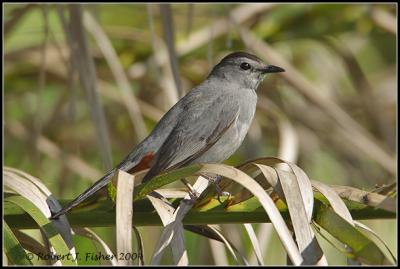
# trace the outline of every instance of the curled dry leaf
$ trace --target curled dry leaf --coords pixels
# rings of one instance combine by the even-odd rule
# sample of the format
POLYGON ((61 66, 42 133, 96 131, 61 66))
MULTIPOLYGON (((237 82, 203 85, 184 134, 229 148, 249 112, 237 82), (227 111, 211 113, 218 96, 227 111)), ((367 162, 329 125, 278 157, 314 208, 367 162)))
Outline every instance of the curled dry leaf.
MULTIPOLYGON (((311 228, 310 224, 312 213, 312 208, 309 208, 307 213, 307 203, 311 198, 313 202, 313 194, 312 190, 304 190, 311 186, 307 177, 300 170, 297 166, 290 165, 296 175, 277 169, 274 169, 278 175, 278 184, 282 186, 283 194, 283 198, 288 206, 292 224, 293 226, 298 246, 304 260, 304 264, 327 264, 326 259, 319 245, 311 228), (301 190, 309 196, 306 198, 300 194, 302 194, 301 190), (303 183, 308 181, 308 185, 303 183)), ((261 171, 267 171, 274 168, 263 165, 257 164, 261 171)), ((268 179, 270 174, 268 172, 264 174, 268 179)), ((273 184, 276 182, 270 182, 273 184)))
MULTIPOLYGON (((8 167, 4 167, 3 170, 4 182, 4 186, 17 193, 28 200, 40 210, 43 215, 47 218, 51 217, 51 212, 57 211, 61 209, 61 206, 44 184, 37 178, 17 169, 8 167)), ((71 228, 65 216, 63 216, 58 219, 51 222, 56 228, 60 234, 68 248, 72 256, 76 257, 75 250, 72 239, 71 228)))
MULTIPOLYGON (((171 242, 174 235, 181 236, 183 242, 183 229, 182 220, 189 210, 194 206, 194 202, 188 194, 180 203, 180 204, 170 219, 167 226, 164 229, 161 236, 152 258, 152 264, 159 264, 163 253, 166 248, 171 242)), ((199 177, 193 187, 196 192, 200 194, 207 188, 209 181, 203 177, 199 177)), ((188 262, 185 259, 186 252, 183 252, 179 258, 179 263, 184 263, 188 262)))
MULTIPOLYGON (((57 253, 59 255, 65 255, 61 257, 66 257, 71 254, 73 258, 75 258, 75 253, 70 250, 56 226, 52 224, 49 220, 32 202, 25 198, 21 196, 11 196, 6 198, 7 201, 12 203, 16 205, 22 209, 32 217, 32 218, 40 228, 50 242, 53 253, 57 253)), ((54 264, 57 265, 76 265, 76 259, 67 259, 69 258, 61 260, 56 260, 54 264)))
POLYGON ((388 196, 372 192, 357 189, 352 187, 346 186, 340 186, 336 185, 331 187, 338 193, 340 197, 349 200, 368 205, 375 208, 380 208, 392 212, 397 212, 397 206, 396 199, 388 196))
MULTIPOLYGON (((176 224, 171 243, 171 248, 173 256, 174 264, 179 265, 188 265, 188 260, 187 253, 184 242, 183 231, 183 227, 181 223, 180 225, 176 224)), ((160 217, 164 227, 166 227, 171 224, 174 220, 174 214, 175 208, 168 204, 159 193, 155 191, 155 192, 147 196, 150 201, 160 217)))
POLYGON ((246 174, 239 170, 229 166, 225 165, 207 164, 202 167, 198 173, 211 173, 223 176, 228 178, 243 186, 253 193, 254 196, 258 198, 258 199, 269 216, 289 256, 293 263, 293 264, 298 265, 302 263, 303 259, 300 254, 287 226, 271 198, 270 198, 259 184, 253 179, 246 174))
POLYGON ((334 211, 344 219, 354 226, 354 222, 352 217, 348 209, 345 204, 340 197, 333 189, 326 185, 320 182, 316 181, 312 181, 312 185, 327 198, 334 211))

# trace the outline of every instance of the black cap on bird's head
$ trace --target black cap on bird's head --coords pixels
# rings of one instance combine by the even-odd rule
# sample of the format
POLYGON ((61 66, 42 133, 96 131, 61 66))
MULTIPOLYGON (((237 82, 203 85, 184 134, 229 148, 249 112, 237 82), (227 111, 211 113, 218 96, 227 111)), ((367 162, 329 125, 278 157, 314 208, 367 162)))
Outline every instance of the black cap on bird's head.
POLYGON ((229 61, 233 59, 242 58, 247 58, 252 60, 258 62, 262 63, 263 61, 261 59, 254 55, 246 52, 241 51, 237 51, 229 54, 222 59, 221 62, 225 62, 229 61))
POLYGON ((266 74, 271 73, 284 72, 284 69, 273 65, 268 65, 264 63, 261 59, 256 56, 246 52, 238 51, 240 52, 234 52, 226 56, 214 67, 209 76, 209 77, 214 76, 227 79, 230 81, 236 82, 241 84, 245 87, 253 88, 257 88, 258 84, 262 81, 266 74))

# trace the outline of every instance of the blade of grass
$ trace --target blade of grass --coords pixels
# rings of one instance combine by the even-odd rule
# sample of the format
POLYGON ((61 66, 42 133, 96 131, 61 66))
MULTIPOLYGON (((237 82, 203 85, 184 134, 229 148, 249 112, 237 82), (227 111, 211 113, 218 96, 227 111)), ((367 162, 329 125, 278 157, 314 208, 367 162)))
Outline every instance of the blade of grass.
MULTIPOLYGON (((52 212, 56 212, 62 208, 58 201, 53 197, 51 193, 39 179, 17 169, 7 167, 3 167, 4 185, 27 199, 37 206, 45 216, 49 217, 52 212)), ((66 218, 62 217, 52 223, 55 226, 70 250, 72 255, 75 257, 75 250, 72 239, 71 228, 66 218)))
POLYGON ((164 4, 160 4, 160 12, 161 16, 164 35, 164 39, 168 49, 169 60, 176 88, 178 95, 178 97, 182 97, 184 94, 182 89, 179 71, 177 56, 175 49, 174 26, 173 18, 170 4, 162 3, 164 4))
POLYGON ((360 222, 356 221, 354 221, 355 226, 367 232, 367 233, 371 235, 379 241, 384 247, 390 255, 392 259, 393 264, 397 264, 397 260, 392 252, 388 246, 378 234, 372 230, 367 226, 360 222))
MULTIPOLYGON (((278 175, 280 184, 282 188, 286 202, 288 206, 292 224, 294 229, 296 240, 303 258, 304 258, 304 264, 316 264, 321 263, 326 265, 326 259, 317 241, 309 223, 310 223, 312 214, 312 208, 307 210, 309 197, 310 196, 309 192, 311 191, 311 197, 312 201, 311 206, 313 205, 313 195, 311 187, 307 192, 308 184, 301 184, 307 181, 305 177, 302 181, 299 177, 304 177, 297 167, 290 163, 291 168, 296 172, 295 177, 287 176, 277 169, 275 169, 278 175), (302 196, 301 188, 303 190, 304 196, 302 196)), ((255 164, 263 171, 269 169, 265 165, 255 164)), ((268 174, 265 174, 266 178, 268 178, 268 174)))
POLYGON ((171 171, 168 171, 155 177, 151 180, 141 184, 136 187, 134 191, 134 195, 133 202, 144 198, 153 191, 163 186, 188 176, 192 176, 193 174, 201 169, 202 165, 196 164, 186 167, 185 167, 171 171))
POLYGON ((4 251, 11 262, 11 264, 18 265, 33 265, 31 261, 26 257, 28 257, 26 252, 17 239, 10 228, 4 220, 3 221, 3 225, 4 247, 3 251, 4 251))
POLYGON ((38 76, 38 80, 36 96, 36 110, 33 116, 34 122, 33 141, 32 141, 35 146, 33 154, 35 158, 34 162, 36 162, 36 166, 40 165, 40 156, 37 150, 37 145, 38 137, 42 134, 44 120, 43 119, 43 93, 46 86, 46 74, 47 56, 47 49, 49 41, 49 32, 48 9, 46 5, 42 5, 41 9, 43 17, 43 40, 42 45, 40 51, 41 56, 40 62, 41 62, 38 76))
MULTIPOLYGON (((39 150, 51 158, 57 160, 61 163, 62 162, 72 171, 82 177, 87 178, 94 181, 101 177, 102 173, 98 170, 94 168, 84 161, 76 156, 72 154, 68 154, 64 152, 53 142, 44 136, 40 136, 38 139, 38 144, 39 150)), ((29 133, 25 126, 20 123, 16 121, 8 121, 5 125, 5 129, 13 135, 19 139, 28 140, 29 136, 29 133)))
POLYGON ((336 213, 344 219, 354 226, 354 222, 352 217, 348 209, 345 204, 340 197, 333 189, 326 185, 320 182, 316 181, 312 181, 312 184, 314 188, 315 188, 327 198, 330 204, 336 213))
POLYGON ((239 263, 239 261, 237 256, 236 253, 240 256, 243 262, 243 264, 248 265, 248 263, 244 256, 244 255, 241 254, 234 246, 215 226, 210 225, 206 226, 218 236, 218 237, 222 242, 231 254, 238 265, 239 263))
POLYGON ((186 37, 189 36, 192 30, 194 14, 194 11, 195 7, 193 3, 188 3, 187 5, 187 9, 186 26, 186 37))
MULTIPOLYGON (((117 253, 132 253, 132 225, 133 209, 132 205, 133 195, 132 197, 135 181, 135 177, 121 170, 116 173, 117 183, 116 208, 116 233, 117 249, 117 253)), ((118 265, 131 265, 131 259, 119 259, 120 255, 118 255, 118 265)))
POLYGON ((135 233, 137 243, 138 255, 138 265, 141 266, 145 265, 144 262, 144 251, 143 240, 141 235, 138 229, 134 226, 133 225, 133 230, 135 233))
POLYGON ((215 265, 227 265, 229 264, 223 245, 216 243, 218 242, 223 243, 228 250, 231 254, 236 263, 239 264, 238 256, 241 258, 242 264, 249 265, 245 257, 220 230, 220 225, 184 225, 185 229, 192 232, 208 238, 210 244, 213 249, 211 250, 215 261, 215 265))
POLYGON ((144 139, 148 134, 148 132, 143 118, 140 113, 139 108, 138 102, 133 92, 120 60, 119 60, 116 52, 111 43, 109 39, 101 27, 89 12, 83 12, 83 19, 84 25, 92 35, 96 41, 106 60, 117 83, 118 88, 121 92, 126 109, 127 109, 137 136, 140 140, 144 139))
POLYGON ((34 205, 35 204, 46 217, 50 217, 51 213, 46 201, 47 199, 46 195, 39 191, 38 190, 33 183, 23 179, 12 173, 7 171, 3 171, 4 182, 4 186, 16 192, 20 195, 31 201, 34 205))
MULTIPOLYGON (((256 237, 260 243, 260 252, 263 253, 267 253, 268 249, 273 246, 270 243, 272 235, 273 229, 273 227, 268 223, 260 223, 258 226, 257 233, 256 237)), ((250 264, 255 264, 257 259, 255 253, 252 253, 249 260, 250 260, 250 264)))
POLYGON ((7 197, 7 201, 11 202, 21 208, 31 216, 39 226, 42 231, 43 231, 50 242, 56 253, 59 257, 58 262, 64 265, 76 265, 76 261, 73 254, 70 251, 66 243, 57 229, 39 209, 28 200, 23 197, 19 196, 14 196, 10 197, 7 197))
POLYGON ((335 191, 341 198, 360 203, 376 208, 380 208, 392 212, 397 212, 397 206, 396 199, 388 196, 362 190, 348 186, 344 186, 335 185, 331 186, 335 191))
MULTIPOLYGON (((189 263, 187 253, 185 246, 183 232, 183 225, 176 225, 175 230, 174 228, 173 236, 171 244, 171 249, 172 251, 174 264, 179 265, 188 265, 189 263)), ((165 201, 165 198, 160 195, 158 191, 147 196, 150 201, 160 217, 162 221, 164 227, 166 227, 174 221, 174 213, 175 209, 170 204, 165 201)))
POLYGON ((14 229, 13 234, 14 232, 15 236, 25 250, 28 251, 37 255, 43 254, 45 255, 49 255, 48 249, 43 245, 37 241, 37 240, 23 232, 17 229, 14 229))
POLYGON ((4 35, 5 39, 9 37, 11 32, 13 31, 18 23, 20 23, 23 17, 29 13, 27 12, 37 7, 37 5, 33 4, 26 4, 22 6, 14 8, 11 12, 11 18, 8 20, 4 22, 3 31, 4 29, 4 35))
POLYGON ((82 12, 80 4, 69 5, 70 22, 67 24, 63 11, 62 6, 57 6, 59 15, 64 29, 67 41, 70 47, 72 57, 75 59, 73 60, 74 68, 78 71, 81 85, 85 92, 88 105, 91 113, 91 117, 96 130, 96 139, 101 156, 104 168, 108 170, 112 167, 111 150, 104 111, 104 110, 101 104, 101 99, 98 94, 98 90, 95 65, 93 59, 90 54, 88 40, 83 25, 82 12))
MULTIPOLYGON (((157 36, 154 27, 153 4, 147 4, 148 23, 151 36, 151 41, 153 49, 153 57, 149 58, 149 62, 154 63, 155 67, 155 72, 154 77, 157 82, 159 86, 165 93, 167 101, 165 105, 167 109, 168 108, 174 105, 179 99, 179 95, 176 87, 174 83, 173 71, 172 70, 168 60, 168 49, 162 39, 157 36)), ((130 67, 128 71, 131 78, 139 78, 135 74, 134 70, 143 70, 142 74, 146 73, 146 66, 142 63, 137 63, 130 67)))
MULTIPOLYGON (((171 242, 175 234, 177 237, 183 236, 183 227, 182 220, 190 209, 194 206, 194 202, 188 193, 180 203, 178 207, 173 214, 168 224, 164 229, 162 233, 159 241, 155 249, 152 259, 152 264, 159 264, 162 255, 166 248, 171 242)), ((194 191, 200 193, 204 191, 208 184, 208 180, 202 177, 199 177, 193 187, 194 191)), ((183 256, 178 258, 180 262, 183 256)))
MULTIPOLYGON (((230 21, 225 17, 219 19, 212 22, 211 24, 192 33, 185 39, 177 43, 176 50, 177 55, 180 57, 184 56, 197 49, 205 45, 209 42, 209 37, 210 29, 213 29, 213 35, 215 40, 228 32, 230 28, 228 26, 230 21)), ((258 3, 250 5, 244 4, 237 6, 230 12, 230 16, 236 18, 239 23, 244 23, 256 19, 256 18, 272 8, 277 4, 273 3, 258 3)), ((169 60, 165 57, 160 54, 164 54, 163 50, 158 49, 153 57, 155 59, 160 59, 157 64, 162 65, 169 60)), ((140 66, 145 69, 147 69, 143 63, 136 63, 130 67, 128 73, 131 74, 131 70, 138 68, 140 66)))
MULTIPOLYGON (((90 229, 85 227, 84 228, 80 227, 76 227, 75 229, 74 227, 74 232, 78 235, 86 237, 99 244, 107 255, 110 257, 116 257, 113 253, 108 245, 94 232, 90 229)), ((118 263, 116 259, 110 259, 109 262, 110 260, 111 265, 116 266, 118 265, 118 263)))
POLYGON ((346 254, 348 258, 354 259, 366 264, 372 264, 376 265, 391 264, 376 244, 360 232, 357 229, 331 209, 324 205, 320 205, 315 219, 316 223, 326 230, 329 233, 340 241, 348 246, 346 254))
POLYGON ((225 249, 225 246, 218 241, 212 239, 208 239, 208 242, 210 246, 210 249, 214 263, 212 263, 216 266, 225 266, 229 265, 228 259, 227 256, 225 249))
POLYGON ((386 11, 379 7, 374 7, 372 10, 372 18, 375 23, 380 27, 390 33, 394 35, 397 35, 397 24, 396 17, 391 14, 387 11, 386 11))
POLYGON ((353 51, 348 46, 346 43, 337 38, 326 38, 326 44, 333 49, 342 60, 354 88, 358 94, 361 107, 365 112, 364 114, 368 117, 368 121, 371 125, 372 132, 379 134, 382 140, 386 141, 386 147, 394 146, 393 130, 384 114, 380 113, 376 113, 376 111, 383 111, 383 104, 376 101, 380 98, 375 97, 377 93, 374 93, 373 87, 369 81, 359 62, 357 60, 353 51))
POLYGON ((252 246, 258 262, 258 265, 262 266, 264 265, 263 260, 263 258, 259 242, 256 235, 252 225, 248 223, 245 223, 244 226, 250 239, 251 243, 252 246))

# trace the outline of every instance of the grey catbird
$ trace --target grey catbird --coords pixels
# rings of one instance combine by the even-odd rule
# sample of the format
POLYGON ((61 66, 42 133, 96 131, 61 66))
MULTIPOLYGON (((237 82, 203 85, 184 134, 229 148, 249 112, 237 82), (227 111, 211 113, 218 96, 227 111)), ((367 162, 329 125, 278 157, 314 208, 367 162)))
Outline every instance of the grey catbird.
POLYGON ((150 168, 142 182, 146 182, 164 170, 195 163, 210 163, 223 161, 232 155, 241 144, 249 128, 255 112, 257 99, 256 89, 267 73, 284 72, 283 68, 264 64, 257 56, 244 52, 235 52, 226 56, 214 67, 205 81, 190 91, 171 108, 161 119, 148 137, 141 142, 128 154, 124 160, 64 208, 52 216, 53 219, 62 215, 107 185, 116 170, 120 169, 129 173, 150 168))

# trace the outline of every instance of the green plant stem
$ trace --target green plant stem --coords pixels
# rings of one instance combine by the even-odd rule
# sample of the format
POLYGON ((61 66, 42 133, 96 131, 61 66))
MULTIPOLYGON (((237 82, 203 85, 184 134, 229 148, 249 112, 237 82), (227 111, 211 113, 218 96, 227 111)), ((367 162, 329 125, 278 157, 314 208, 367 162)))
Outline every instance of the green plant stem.
MULTIPOLYGON (((206 204, 192 209, 186 216, 183 221, 184 224, 198 225, 211 224, 234 223, 265 223, 270 222, 269 218, 256 199, 252 198, 238 204, 227 207, 213 199, 206 204)), ((115 210, 112 202, 108 200, 102 200, 97 202, 94 206, 87 207, 69 212, 67 217, 72 227, 106 227, 115 225, 115 210)), ((15 229, 33 229, 38 227, 30 216, 15 205, 4 200, 4 219, 11 228, 15 229)), ((133 226, 162 226, 161 220, 147 199, 134 202, 134 207, 133 226)), ((358 203, 344 200, 353 218, 357 220, 368 219, 392 219, 396 218, 396 213, 381 209, 377 209, 358 203)), ((289 217, 287 207, 283 202, 279 201, 276 204, 282 215, 286 221, 289 217)), ((321 213, 319 206, 314 206, 314 220, 321 213)), ((320 195, 315 195, 315 199, 321 202, 326 203, 325 199, 320 195)), ((181 200, 178 199, 173 202, 176 205, 181 200)), ((62 204, 68 203, 68 201, 63 201, 62 204)))

